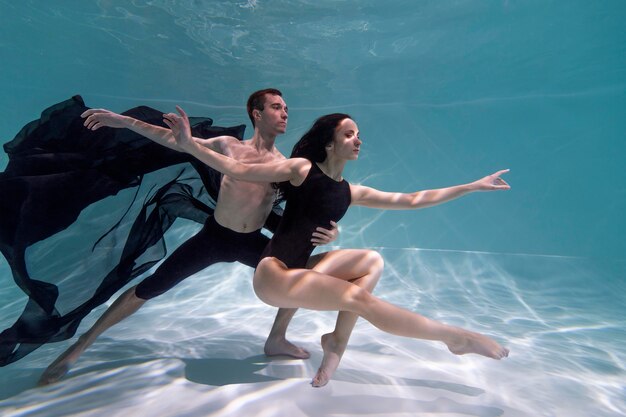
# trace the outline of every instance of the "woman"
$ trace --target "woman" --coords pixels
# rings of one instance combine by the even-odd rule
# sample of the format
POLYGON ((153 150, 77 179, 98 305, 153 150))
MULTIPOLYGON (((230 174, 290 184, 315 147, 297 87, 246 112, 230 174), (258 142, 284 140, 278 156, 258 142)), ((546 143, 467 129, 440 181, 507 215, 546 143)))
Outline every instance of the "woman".
MULTIPOLYGON (((291 308, 301 307, 317 310, 337 310, 358 315, 382 330, 392 334, 422 339, 442 341, 453 354, 474 353, 496 359, 508 357, 508 350, 486 336, 456 327, 449 326, 401 308, 373 296, 367 288, 347 281, 340 276, 332 276, 305 268, 313 247, 308 240, 312 226, 339 221, 351 204, 384 209, 416 209, 440 204, 476 191, 505 190, 511 187, 499 177, 509 170, 502 170, 469 184, 412 193, 390 193, 359 185, 350 184, 342 178, 342 172, 347 161, 357 159, 361 144, 357 124, 346 114, 332 114, 320 117, 295 146, 290 159, 262 164, 244 164, 198 145, 191 137, 187 116, 181 108, 176 107, 181 116, 171 113, 164 116, 164 121, 172 130, 183 149, 210 166, 230 176, 241 180, 280 183, 287 200, 283 220, 266 249, 254 275, 254 290, 261 300, 272 306, 291 308)), ((347 340, 339 342, 322 337, 324 356, 322 366, 313 381, 313 386, 321 386, 328 382, 337 366, 347 340)), ((324 262, 333 262, 333 258, 345 258, 342 249, 325 254, 324 262)))

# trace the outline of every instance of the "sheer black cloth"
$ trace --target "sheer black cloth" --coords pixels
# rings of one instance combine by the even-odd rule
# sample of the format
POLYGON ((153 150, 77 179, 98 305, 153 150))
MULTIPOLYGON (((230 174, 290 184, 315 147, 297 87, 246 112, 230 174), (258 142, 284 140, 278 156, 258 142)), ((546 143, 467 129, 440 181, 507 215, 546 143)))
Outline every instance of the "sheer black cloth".
MULTIPOLYGON (((14 139, 3 146, 10 162, 0 176, 0 250, 8 262, 15 282, 28 298, 23 312, 12 326, 0 333, 0 367, 14 362, 46 343, 68 339, 74 335, 82 319, 93 309, 102 304, 134 278, 145 272, 166 256, 165 233, 178 217, 202 224, 213 211, 222 175, 186 154, 168 149, 126 129, 99 128, 96 132, 86 129, 80 116, 87 108, 79 95, 44 110, 40 118, 24 126, 14 139)), ((246 125, 225 128, 212 125, 211 118, 191 118, 193 136, 207 138, 226 134, 242 139, 246 125)), ((162 112, 143 106, 122 113, 163 127, 162 112)), ((269 222, 272 230, 278 221, 275 213, 269 222)))

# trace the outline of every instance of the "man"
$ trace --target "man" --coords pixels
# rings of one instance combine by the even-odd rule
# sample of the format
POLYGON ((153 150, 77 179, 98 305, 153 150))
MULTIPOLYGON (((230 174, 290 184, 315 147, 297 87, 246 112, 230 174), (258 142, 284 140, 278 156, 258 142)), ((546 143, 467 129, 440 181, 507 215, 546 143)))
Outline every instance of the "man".
MULTIPOLYGON (((269 240, 260 231, 272 209, 277 193, 271 184, 246 182, 223 176, 214 213, 207 221, 200 232, 184 243, 165 260, 153 274, 122 294, 78 341, 57 358, 44 372, 39 382, 40 386, 51 383, 61 378, 101 333, 135 312, 148 300, 165 292, 187 277, 215 263, 238 261, 252 267, 256 266, 262 251, 269 240)), ((265 89, 253 93, 248 100, 247 111, 255 131, 250 139, 242 141, 230 136, 221 136, 209 139, 194 138, 202 145, 246 163, 260 163, 285 158, 274 146, 277 135, 285 133, 287 127, 288 109, 280 91, 275 89, 265 89)), ((127 128, 171 149, 180 150, 170 130, 102 109, 88 109, 83 115, 86 127, 95 131, 101 127, 127 128)), ((263 349, 267 355, 284 355, 304 359, 310 357, 307 351, 286 340, 286 328, 297 309, 280 309, 263 349)), ((316 245, 329 243, 336 238, 337 230, 336 225, 332 224, 332 229, 318 227, 311 240, 316 245)))

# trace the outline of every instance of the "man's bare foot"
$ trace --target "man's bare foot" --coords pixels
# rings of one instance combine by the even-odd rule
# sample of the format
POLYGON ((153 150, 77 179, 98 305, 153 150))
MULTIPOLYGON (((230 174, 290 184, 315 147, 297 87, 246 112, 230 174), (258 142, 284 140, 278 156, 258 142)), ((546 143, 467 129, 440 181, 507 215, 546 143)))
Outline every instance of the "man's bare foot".
POLYGON ((340 362, 346 347, 346 344, 341 344, 337 341, 332 333, 329 333, 322 336, 321 342, 324 353, 321 365, 311 383, 313 387, 323 387, 330 381, 340 362))
POLYGON ((45 386, 56 382, 68 373, 70 368, 78 359, 84 350, 80 344, 80 340, 71 346, 54 361, 53 363, 49 365, 40 378, 37 384, 39 386, 45 386))
POLYGON ((460 331, 453 341, 446 343, 450 351, 455 354, 460 355, 471 353, 482 355, 491 358, 499 360, 508 356, 509 350, 505 348, 490 338, 481 334, 459 329, 460 331))
POLYGON ((268 356, 286 356, 291 357, 297 359, 307 359, 310 357, 310 353, 306 350, 302 348, 295 345, 287 340, 283 337, 280 338, 276 337, 268 337, 264 347, 264 353, 268 356))

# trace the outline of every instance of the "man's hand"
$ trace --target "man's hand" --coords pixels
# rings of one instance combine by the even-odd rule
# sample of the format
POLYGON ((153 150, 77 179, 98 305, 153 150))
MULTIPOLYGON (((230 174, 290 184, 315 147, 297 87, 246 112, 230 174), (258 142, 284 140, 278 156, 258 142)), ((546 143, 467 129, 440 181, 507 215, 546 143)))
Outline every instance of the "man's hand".
POLYGON ((105 109, 89 109, 81 114, 81 117, 86 119, 84 123, 84 126, 91 130, 96 130, 101 127, 124 128, 128 127, 125 121, 127 117, 118 114, 105 109))
POLYGON ((511 188, 509 184, 500 177, 502 175, 509 172, 509 169, 504 169, 496 172, 472 183, 475 187, 477 192, 478 191, 507 190, 511 188))
POLYGON ((319 246, 323 245, 328 244, 336 240, 339 234, 339 229, 337 223, 333 221, 330 222, 332 228, 328 229, 320 227, 317 227, 315 232, 313 232, 311 240, 314 246, 319 246))
POLYGON ((192 136, 188 117, 184 110, 181 107, 175 106, 179 114, 169 113, 163 115, 164 119, 163 120, 166 125, 170 128, 178 145, 183 149, 188 149, 196 144, 192 136))

